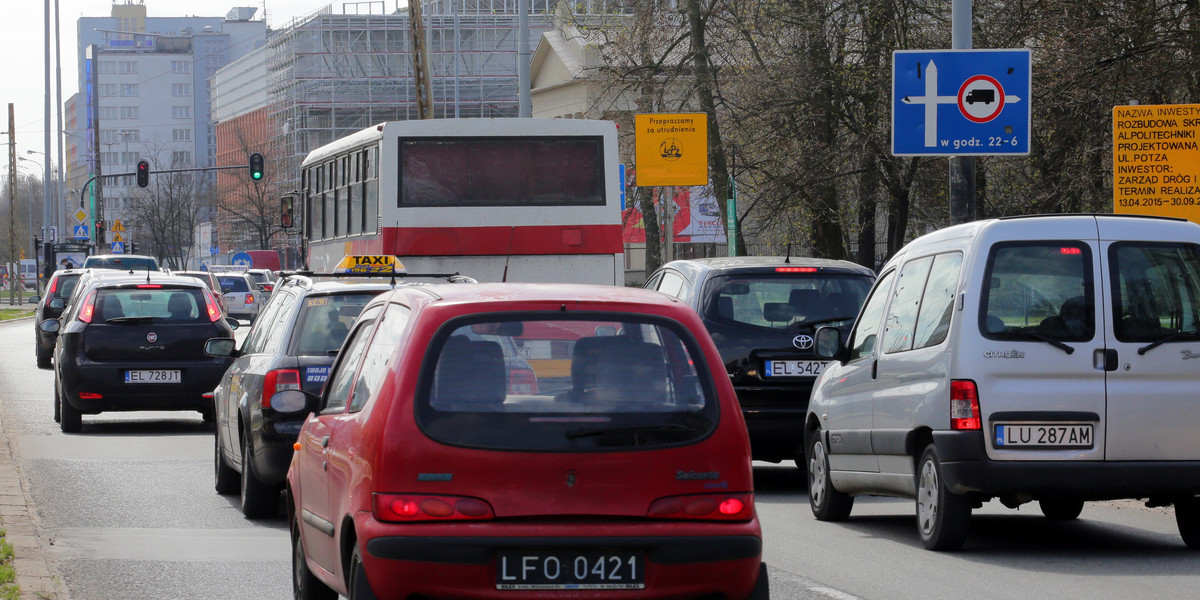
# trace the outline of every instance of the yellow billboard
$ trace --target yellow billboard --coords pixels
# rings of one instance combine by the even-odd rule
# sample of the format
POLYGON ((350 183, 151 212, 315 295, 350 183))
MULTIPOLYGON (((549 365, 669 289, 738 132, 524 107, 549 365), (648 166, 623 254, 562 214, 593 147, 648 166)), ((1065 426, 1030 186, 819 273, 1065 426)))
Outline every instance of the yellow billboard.
POLYGON ((703 113, 676 113, 672 114, 635 114, 635 140, 636 186, 696 186, 708 184, 707 114, 703 113))
POLYGON ((1185 105, 1142 105, 1113 107, 1113 175, 1114 213, 1138 214, 1177 217, 1200 223, 1200 112, 1200 104, 1185 105))

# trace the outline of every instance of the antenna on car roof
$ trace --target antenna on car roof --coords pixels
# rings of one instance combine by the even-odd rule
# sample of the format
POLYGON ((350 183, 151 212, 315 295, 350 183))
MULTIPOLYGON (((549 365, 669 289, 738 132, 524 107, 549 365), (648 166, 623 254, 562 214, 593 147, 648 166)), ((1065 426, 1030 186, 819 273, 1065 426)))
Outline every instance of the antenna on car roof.
POLYGON ((149 264, 147 264, 146 267, 146 275, 147 277, 146 282, 148 285, 151 281, 151 269, 149 264))
POLYGON ((786 264, 790 264, 790 259, 791 243, 787 243, 787 254, 784 262, 786 264))

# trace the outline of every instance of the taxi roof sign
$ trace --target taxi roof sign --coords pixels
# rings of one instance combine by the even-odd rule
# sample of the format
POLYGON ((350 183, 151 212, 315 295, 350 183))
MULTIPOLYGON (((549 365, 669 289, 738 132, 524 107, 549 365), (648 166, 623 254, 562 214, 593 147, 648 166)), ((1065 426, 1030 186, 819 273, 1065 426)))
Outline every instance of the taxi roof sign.
POLYGON ((407 273, 406 268, 395 256, 381 255, 346 255, 333 270, 337 273, 360 273, 383 274, 402 274, 407 273))

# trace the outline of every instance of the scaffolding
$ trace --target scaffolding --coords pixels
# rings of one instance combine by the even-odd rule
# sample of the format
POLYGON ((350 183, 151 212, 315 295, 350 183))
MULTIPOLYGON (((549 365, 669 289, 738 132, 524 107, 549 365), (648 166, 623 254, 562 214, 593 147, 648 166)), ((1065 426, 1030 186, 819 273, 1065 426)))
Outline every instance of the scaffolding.
MULTIPOLYGON (((409 15, 397 0, 333 3, 307 16, 296 19, 270 37, 268 44, 268 99, 281 146, 271 166, 273 172, 296 175, 286 185, 298 190, 299 163, 310 150, 383 121, 419 119, 413 70, 409 15)), ((517 64, 518 0, 423 0, 420 5, 424 14, 434 117, 518 117, 518 81, 517 64)), ((531 46, 535 46, 543 33, 551 28, 559 0, 530 0, 529 34, 531 46)), ((621 11, 627 3, 615 0, 572 2, 574 10, 621 11)))

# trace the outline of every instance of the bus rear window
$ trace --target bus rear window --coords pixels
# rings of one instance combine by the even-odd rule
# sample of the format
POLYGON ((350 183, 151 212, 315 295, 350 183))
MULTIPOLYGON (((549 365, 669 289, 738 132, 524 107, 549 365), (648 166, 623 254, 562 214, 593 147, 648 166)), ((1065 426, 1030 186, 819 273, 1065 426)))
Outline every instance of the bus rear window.
POLYGON ((400 181, 398 207, 431 206, 570 206, 605 205, 602 137, 559 137, 551 138, 491 137, 485 138, 401 139, 399 145, 400 181))

